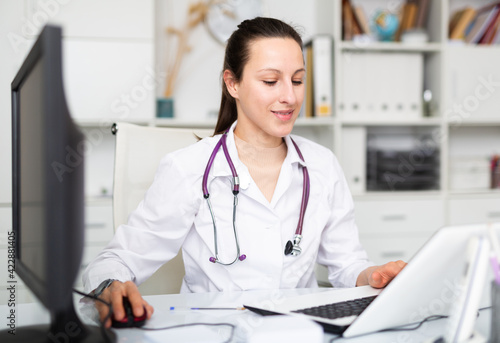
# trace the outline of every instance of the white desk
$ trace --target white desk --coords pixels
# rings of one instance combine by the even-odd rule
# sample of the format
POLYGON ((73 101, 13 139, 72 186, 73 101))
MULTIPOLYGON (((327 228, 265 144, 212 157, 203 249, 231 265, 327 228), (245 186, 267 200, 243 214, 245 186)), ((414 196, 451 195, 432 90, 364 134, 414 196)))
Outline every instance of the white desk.
MULTIPOLYGON (((216 293, 181 294, 169 295, 145 296, 146 300, 156 308, 153 316, 147 323, 147 327, 163 327, 189 323, 229 323, 237 325, 232 342, 244 342, 247 332, 253 328, 257 328, 262 321, 262 317, 247 310, 219 310, 215 311, 199 310, 170 311, 170 306, 185 307, 238 307, 251 300, 260 299, 279 299, 283 297, 325 290, 323 289, 297 289, 297 290, 263 291, 216 293)), ((215 327, 199 326, 159 331, 146 331, 134 329, 115 329, 119 343, 150 342, 222 342, 226 340, 230 329, 215 327)), ((391 332, 379 333, 355 338, 335 340, 335 343, 384 342, 422 342, 430 338, 442 335, 446 324, 445 319, 425 323, 419 330, 407 332, 391 332)), ((22 326, 49 322, 48 314, 39 303, 31 303, 29 304, 19 304, 16 309, 16 325, 18 329, 22 326)), ((92 304, 80 304, 76 302, 81 319, 87 323, 96 323, 97 314, 92 304)), ((481 311, 477 321, 476 330, 487 337, 489 332, 490 324, 490 310, 481 311)), ((9 308, 3 304, 0 308, 0 316, 3 320, 4 325, 0 329, 6 329, 6 319, 9 308)), ((335 335, 325 334, 324 342, 329 342, 335 335)))

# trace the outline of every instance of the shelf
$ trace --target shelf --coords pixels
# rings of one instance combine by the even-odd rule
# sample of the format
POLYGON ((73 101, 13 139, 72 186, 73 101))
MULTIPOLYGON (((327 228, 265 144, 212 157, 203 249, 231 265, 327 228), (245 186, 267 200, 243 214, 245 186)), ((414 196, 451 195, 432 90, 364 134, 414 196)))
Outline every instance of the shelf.
POLYGON ((476 196, 480 198, 490 197, 493 198, 497 199, 500 194, 500 189, 473 189, 469 190, 450 190, 448 191, 451 198, 458 198, 462 199, 465 195, 466 198, 472 198, 476 196))
POLYGON ((448 41, 447 45, 446 46, 448 50, 449 51, 453 52, 453 50, 467 49, 474 50, 472 49, 483 50, 500 50, 500 45, 496 44, 468 44, 464 42, 448 41))
MULTIPOLYGON (((210 120, 205 120, 193 121, 183 120, 172 118, 157 118, 152 121, 154 126, 176 127, 199 128, 214 128, 216 124, 216 119, 210 120)), ((328 125, 333 125, 336 120, 332 117, 321 117, 307 118, 299 117, 295 123, 295 127, 323 126, 328 125)))
MULTIPOLYGON (((136 119, 126 120, 127 123, 138 125, 164 127, 187 128, 206 128, 211 129, 215 128, 216 123, 216 119, 200 120, 184 120, 176 118, 154 118, 152 119, 136 119)), ((310 127, 331 126, 335 123, 335 119, 333 117, 311 118, 303 118, 301 117, 296 120, 295 127, 310 127)), ((113 120, 85 119, 77 119, 76 122, 81 128, 94 128, 111 127, 112 123, 124 121, 120 119, 113 120)))
POLYGON ((215 128, 216 124, 216 119, 210 120, 195 120, 197 121, 189 120, 183 120, 175 118, 155 118, 152 122, 154 126, 166 127, 187 128, 207 128, 211 129, 215 128))
POLYGON ((346 51, 393 51, 398 52, 421 53, 435 53, 442 51, 441 44, 437 43, 411 44, 407 44, 396 42, 355 42, 341 41, 340 46, 341 50, 346 51))
POLYGON ((428 190, 426 191, 369 191, 362 193, 353 194, 353 198, 356 200, 413 200, 422 198, 429 199, 439 199, 443 196, 443 192, 439 190, 428 190))
POLYGON ((111 127, 112 124, 118 122, 125 122, 138 125, 151 125, 151 119, 124 119, 116 118, 114 119, 75 119, 76 124, 80 126, 85 128, 106 127, 111 127))
POLYGON ((462 120, 458 122, 453 120, 447 119, 447 124, 451 126, 458 127, 481 127, 500 126, 500 118, 498 119, 485 119, 467 120, 469 119, 462 120))
POLYGON ((316 117, 310 118, 298 117, 296 121, 294 126, 298 127, 313 126, 317 126, 332 125, 336 122, 334 117, 316 117))
POLYGON ((112 193, 111 195, 105 196, 95 196, 89 195, 85 196, 85 204, 88 205, 112 205, 112 200, 113 198, 112 193))
POLYGON ((343 126, 438 126, 442 123, 440 118, 421 118, 419 119, 414 119, 404 120, 406 119, 398 120, 391 119, 383 120, 359 120, 355 119, 351 120, 347 119, 343 119, 340 121, 343 126))

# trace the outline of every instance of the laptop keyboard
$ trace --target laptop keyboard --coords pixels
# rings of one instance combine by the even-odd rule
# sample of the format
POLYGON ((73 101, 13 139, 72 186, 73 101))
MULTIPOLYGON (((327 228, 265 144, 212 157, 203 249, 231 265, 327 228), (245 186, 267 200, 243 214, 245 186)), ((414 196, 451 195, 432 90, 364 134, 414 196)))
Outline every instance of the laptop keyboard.
POLYGON ((352 300, 324 305, 293 311, 297 313, 301 313, 322 318, 333 319, 351 316, 356 316, 362 313, 367 306, 374 300, 376 296, 371 296, 369 297, 361 298, 352 300))

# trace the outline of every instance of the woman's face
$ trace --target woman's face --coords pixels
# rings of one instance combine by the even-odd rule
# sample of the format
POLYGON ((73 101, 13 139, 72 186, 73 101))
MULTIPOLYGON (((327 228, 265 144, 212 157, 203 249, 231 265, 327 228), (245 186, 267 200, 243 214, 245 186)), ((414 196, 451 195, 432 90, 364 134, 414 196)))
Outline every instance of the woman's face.
POLYGON ((238 115, 238 122, 234 132, 242 139, 257 146, 268 147, 275 147, 282 143, 282 138, 290 133, 301 108, 304 97, 305 87, 304 83, 305 73, 303 57, 301 49, 297 42, 290 38, 261 38, 251 43, 249 59, 243 70, 240 82, 236 83, 231 78, 232 74, 226 70, 224 74, 224 79, 230 93, 236 100, 238 115))

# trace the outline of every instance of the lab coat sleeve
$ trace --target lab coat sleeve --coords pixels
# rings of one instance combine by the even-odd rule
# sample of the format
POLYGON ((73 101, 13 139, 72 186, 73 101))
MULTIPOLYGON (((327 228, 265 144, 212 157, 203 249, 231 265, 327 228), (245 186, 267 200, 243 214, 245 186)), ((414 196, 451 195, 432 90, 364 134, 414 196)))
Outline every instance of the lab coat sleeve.
POLYGON ((369 260, 369 259, 359 240, 358 230, 355 223, 354 210, 354 206, 351 194, 348 188, 347 182, 340 166, 336 158, 332 154, 331 174, 333 178, 329 183, 330 190, 329 199, 331 211, 331 215, 325 228, 322 234, 318 255, 318 263, 327 266, 329 271, 329 280, 334 287, 355 287, 357 278, 361 271, 375 264, 369 260))
POLYGON ((124 281, 132 280, 138 285, 148 278, 163 264, 176 256, 184 240, 193 224, 198 205, 199 195, 194 193, 201 188, 201 178, 194 176, 195 172, 186 170, 185 164, 179 163, 176 157, 180 155, 174 153, 164 157, 161 162, 152 185, 139 205, 131 214, 127 224, 119 226, 112 240, 96 258, 89 264, 83 275, 84 290, 89 291, 94 289, 104 280, 109 278, 124 281))

